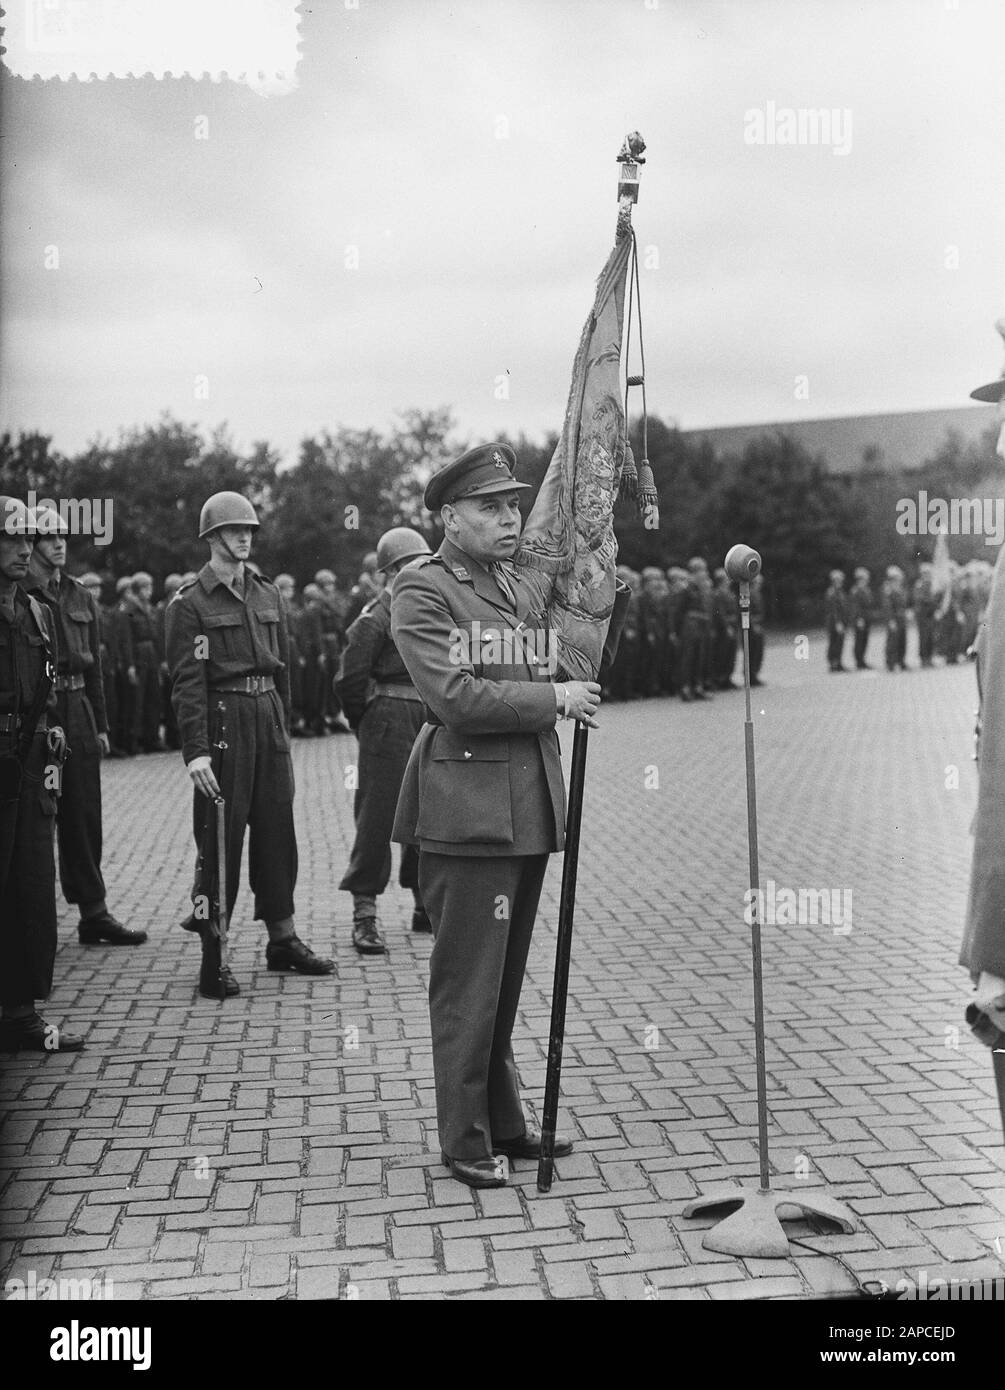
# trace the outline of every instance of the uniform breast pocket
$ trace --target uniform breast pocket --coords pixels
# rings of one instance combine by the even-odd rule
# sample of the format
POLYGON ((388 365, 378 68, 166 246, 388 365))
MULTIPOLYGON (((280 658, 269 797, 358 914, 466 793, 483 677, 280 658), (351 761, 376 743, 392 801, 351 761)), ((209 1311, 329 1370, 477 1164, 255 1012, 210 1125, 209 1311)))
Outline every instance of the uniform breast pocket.
POLYGON ((66 654, 68 667, 71 674, 79 674, 92 664, 93 658, 89 649, 89 631, 90 615, 86 610, 82 611, 69 610, 66 615, 67 619, 65 629, 69 650, 66 654))
POLYGON ((278 658, 279 654, 279 610, 255 610, 255 615, 259 624, 258 631, 260 638, 271 653, 278 658))
POLYGON ((244 627, 243 618, 240 613, 207 614, 204 623, 209 639, 210 655, 226 659, 234 659, 238 656, 244 627))
POLYGON ((514 839, 510 787, 509 747, 505 739, 478 737, 464 738, 446 729, 439 729, 420 783, 420 805, 416 829, 420 838, 456 843, 511 844, 514 839))

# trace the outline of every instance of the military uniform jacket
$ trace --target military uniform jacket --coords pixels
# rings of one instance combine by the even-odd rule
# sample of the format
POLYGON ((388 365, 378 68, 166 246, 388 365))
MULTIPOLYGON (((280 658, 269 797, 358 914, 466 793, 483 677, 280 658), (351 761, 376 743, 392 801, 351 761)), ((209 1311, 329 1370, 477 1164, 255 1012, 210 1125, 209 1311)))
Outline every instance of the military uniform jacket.
POLYGON ((391 607, 392 637, 427 708, 427 720, 417 738, 404 775, 392 838, 434 853, 487 857, 544 854, 564 846, 565 798, 556 725, 557 710, 547 652, 548 627, 542 580, 533 569, 506 566, 516 597, 515 611, 489 572, 446 539, 435 556, 401 571, 393 585, 391 607))
POLYGON ((287 626, 283 600, 276 586, 245 567, 243 600, 225 584, 208 562, 193 581, 180 587, 167 608, 166 637, 168 660, 173 680, 172 698, 183 743, 183 756, 186 764, 196 757, 211 756, 209 717, 213 688, 250 675, 273 675, 288 723, 290 711, 287 626))
POLYGON ((108 733, 103 678, 100 664, 101 622, 98 606, 85 587, 72 577, 62 573, 55 595, 44 582, 41 573, 33 563, 25 588, 39 601, 46 604, 53 616, 57 634, 59 655, 57 670, 59 675, 82 675, 84 679, 84 692, 91 706, 97 733, 108 733))
POLYGON ((391 635, 391 603, 389 591, 385 590, 365 606, 346 634, 347 644, 341 656, 335 687, 345 713, 352 727, 356 729, 372 694, 372 683, 410 685, 411 678, 391 635))
MULTIPOLYGON (((58 662, 58 640, 50 610, 16 585, 7 594, 6 601, 0 602, 0 715, 22 714, 30 710, 36 699, 47 661, 58 662)), ((56 708, 55 692, 50 691, 46 705, 39 717, 39 723, 56 708)), ((0 735, 0 752, 9 752, 16 737, 0 735)))

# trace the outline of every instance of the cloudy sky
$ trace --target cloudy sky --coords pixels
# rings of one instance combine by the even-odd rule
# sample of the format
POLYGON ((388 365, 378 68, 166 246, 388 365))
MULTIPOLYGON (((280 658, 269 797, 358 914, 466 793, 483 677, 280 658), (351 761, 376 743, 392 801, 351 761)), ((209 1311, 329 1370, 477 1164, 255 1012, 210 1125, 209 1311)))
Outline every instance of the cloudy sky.
POLYGON ((236 82, 141 79, 61 83, 2 77, 2 428, 44 430, 67 452, 168 411, 208 427, 226 421, 241 445, 263 437, 292 457, 301 436, 328 425, 387 427, 404 408, 451 406, 465 437, 560 428, 575 345, 614 232, 616 153, 627 130, 640 129, 649 145, 635 227, 648 265, 641 271, 650 408, 686 428, 957 405, 1003 367, 993 321, 1005 312, 1005 6, 994 0, 362 0, 318 0, 301 10, 302 57, 293 93, 265 98, 236 82), (840 113, 829 144, 766 143, 784 108, 840 113), (58 247, 58 270, 44 264, 50 246, 58 247))

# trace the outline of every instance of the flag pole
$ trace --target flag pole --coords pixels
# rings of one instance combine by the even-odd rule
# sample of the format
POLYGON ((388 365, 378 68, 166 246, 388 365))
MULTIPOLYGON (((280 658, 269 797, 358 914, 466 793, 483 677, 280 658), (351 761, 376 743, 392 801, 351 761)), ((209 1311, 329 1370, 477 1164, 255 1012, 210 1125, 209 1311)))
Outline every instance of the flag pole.
MULTIPOLYGON (((579 848, 589 729, 586 724, 576 721, 570 767, 564 858, 557 933, 551 1019, 537 1182, 537 1189, 543 1193, 550 1191, 554 1170, 554 1152, 559 1098, 578 869, 579 848)), ((644 164, 645 142, 636 131, 627 136, 617 158, 619 177, 617 195, 619 207, 619 235, 630 226, 631 207, 637 202, 640 165, 644 164)), ((656 516, 656 497, 648 460, 643 459, 645 471, 640 489, 640 507, 656 516)), ((625 459, 631 458, 627 443, 627 414, 625 420, 625 459)), ((644 386, 643 378, 629 378, 629 384, 644 386)), ((633 469, 634 481, 640 482, 633 469)))
POLYGON ((551 1020, 537 1183, 538 1190, 543 1193, 550 1191, 553 1176, 554 1153, 566 1014, 567 998, 578 869, 578 859, 589 727, 576 721, 571 762, 565 848, 559 910, 551 1020))

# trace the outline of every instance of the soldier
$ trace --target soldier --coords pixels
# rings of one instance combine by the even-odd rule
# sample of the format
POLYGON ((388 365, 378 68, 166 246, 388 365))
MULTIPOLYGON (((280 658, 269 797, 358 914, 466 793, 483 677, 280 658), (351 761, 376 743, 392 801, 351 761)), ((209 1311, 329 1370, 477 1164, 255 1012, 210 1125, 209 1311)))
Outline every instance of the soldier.
POLYGON ((56 819, 60 881, 64 898, 79 909, 78 937, 81 944, 140 945, 148 939, 145 930, 129 930, 108 911, 101 865, 102 845, 101 760, 110 750, 101 666, 99 616, 95 602, 81 583, 65 573, 69 528, 53 509, 37 508, 35 515, 37 533, 25 589, 50 609, 57 639, 58 657, 53 688, 55 696, 54 720, 65 732, 70 753, 63 770, 56 819))
POLYGON ((669 658, 668 651, 669 630, 668 621, 668 587, 661 570, 655 566, 647 566, 642 570, 639 609, 643 653, 640 676, 641 694, 645 697, 655 697, 662 693, 669 658))
POLYGON ((844 590, 845 576, 843 571, 837 569, 830 571, 829 584, 824 601, 826 626, 828 637, 827 657, 829 669, 832 673, 846 671, 843 662, 843 653, 848 616, 848 607, 844 590))
POLYGON ((157 615, 152 604, 153 580, 147 572, 140 571, 133 575, 130 587, 124 596, 123 611, 128 620, 131 637, 132 666, 136 676, 129 751, 149 753, 165 751, 160 736, 161 707, 160 666, 158 643, 157 615))
POLYGON ((295 578, 289 574, 283 573, 276 576, 274 582, 282 597, 287 617, 291 699, 290 731, 292 736, 301 737, 305 732, 304 701, 304 677, 306 662, 300 648, 299 626, 301 617, 301 606, 297 599, 295 578))
POLYGON ((938 598, 933 589, 933 567, 931 562, 924 561, 919 564, 919 574, 912 590, 911 603, 914 610, 918 633, 919 653, 920 663, 923 668, 931 666, 934 648, 935 626, 935 617, 938 606, 938 598))
POLYGON ((757 687, 764 684, 759 675, 763 662, 765 645, 764 618, 763 571, 750 580, 750 599, 748 644, 750 663, 750 685, 757 687))
MULTIPOLYGON (((431 551, 423 535, 404 527, 388 530, 377 543, 378 568, 387 581, 350 627, 336 680, 336 690, 349 723, 359 740, 358 783, 354 801, 356 833, 349 865, 338 887, 353 894, 352 944, 360 954, 381 954, 386 950, 375 903, 386 888, 391 872, 391 836, 396 806, 409 754, 424 720, 424 707, 391 636, 391 583, 399 571, 431 551)), ((412 890, 415 903, 411 930, 426 932, 433 930, 424 908, 418 882, 418 854, 413 844, 402 845, 399 883, 412 890)))
POLYGON ((736 661, 737 641, 738 598, 724 568, 715 569, 713 586, 712 631, 712 654, 711 671, 713 683, 717 689, 726 690, 733 688, 732 676, 736 661))
POLYGON ((848 597, 849 620, 854 624, 854 657, 857 671, 872 669, 866 661, 866 655, 874 608, 870 574, 867 568, 857 567, 854 573, 854 582, 848 597))
POLYGON ((319 664, 321 675, 321 692, 322 732, 345 732, 339 719, 340 707, 334 688, 333 682, 342 648, 345 640, 347 600, 339 591, 335 574, 329 568, 317 571, 314 581, 320 592, 318 603, 321 625, 321 653, 319 664))
POLYGON ((57 937, 53 835, 55 812, 52 778, 47 774, 51 748, 58 749, 63 732, 47 721, 53 707, 51 688, 58 652, 50 611, 18 586, 28 578, 35 522, 21 502, 5 496, 0 497, 0 1011, 0 1051, 78 1051, 84 1040, 47 1023, 36 1011, 35 1001, 47 998, 52 986, 57 937))
POLYGON ((303 588, 303 602, 294 622, 297 635, 298 649, 303 662, 303 689, 304 735, 319 736, 327 732, 324 717, 324 686, 326 682, 323 657, 321 590, 311 581, 303 588))
POLYGON ((121 749, 124 756, 133 756, 136 751, 133 729, 137 697, 138 680, 133 649, 132 628, 127 600, 131 590, 132 576, 122 576, 115 582, 116 598, 114 610, 114 625, 116 656, 118 724, 111 734, 113 742, 121 749))
MULTIPOLYGON (((208 873, 215 861, 215 837, 207 835, 208 799, 225 798, 227 911, 229 916, 237 896, 245 830, 250 827, 249 878, 255 897, 254 916, 265 922, 269 940, 265 955, 269 970, 295 970, 310 975, 329 974, 334 962, 320 959, 294 934, 294 895, 298 861, 293 814, 294 783, 289 734, 289 677, 286 620, 281 597, 272 583, 255 575, 246 565, 258 519, 250 502, 239 493, 222 492, 212 495, 201 509, 199 535, 209 543, 210 559, 191 584, 182 584, 167 612, 167 643, 175 708, 183 742, 183 757, 194 786, 194 835, 208 873), (217 775, 212 764, 211 747, 225 743, 217 775)), ((239 988, 229 969, 220 972, 220 941, 198 915, 207 895, 198 875, 192 899, 197 909, 184 925, 202 936, 203 957, 198 989, 206 997, 238 994, 239 988)))
POLYGON ((681 635, 688 598, 689 582, 688 571, 681 566, 673 565, 666 570, 666 580, 668 589, 667 614, 669 665, 666 687, 668 695, 680 694, 682 674, 682 650, 681 635))
POLYGON ((95 604, 98 613, 99 627, 99 656, 110 746, 108 756, 114 759, 127 756, 117 744, 118 728, 118 644, 115 608, 103 602, 103 579, 97 572, 88 572, 81 576, 80 580, 95 604))
MULTIPOLYGON (((419 886, 436 935, 430 962, 429 1001, 438 1124, 442 1158, 455 1178, 473 1187, 502 1187, 508 1179, 493 1156, 538 1158, 542 1137, 526 1128, 510 1041, 548 855, 564 845, 565 804, 556 722, 559 717, 576 718, 594 728, 601 688, 595 681, 555 683, 544 579, 531 567, 511 565, 521 528, 514 452, 505 444, 492 444, 471 450, 433 476, 425 490, 425 506, 440 515, 446 534, 437 554, 400 572, 392 592, 392 635, 428 713, 410 757, 397 809, 393 839, 419 847, 419 886)), ((568 1154, 573 1145, 558 1137, 554 1153, 568 1154)))
POLYGON ((892 565, 887 568, 885 580, 881 590, 880 605, 881 613, 886 629, 885 659, 887 670, 893 672, 897 670, 906 671, 906 620, 907 598, 903 572, 898 566, 892 565))
POLYGON ((164 729, 164 743, 170 751, 179 751, 182 745, 171 699, 171 681, 166 655, 166 609, 183 581, 180 573, 171 573, 165 578, 162 598, 155 608, 155 620, 158 661, 158 674, 160 689, 160 719, 164 729))
POLYGON ((681 615, 681 697, 685 702, 694 699, 705 700, 713 697, 707 689, 709 641, 712 610, 712 587, 705 560, 695 556, 688 562, 689 582, 681 615))

